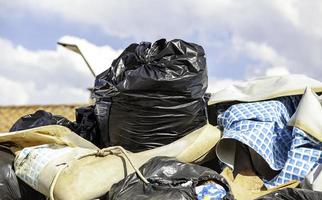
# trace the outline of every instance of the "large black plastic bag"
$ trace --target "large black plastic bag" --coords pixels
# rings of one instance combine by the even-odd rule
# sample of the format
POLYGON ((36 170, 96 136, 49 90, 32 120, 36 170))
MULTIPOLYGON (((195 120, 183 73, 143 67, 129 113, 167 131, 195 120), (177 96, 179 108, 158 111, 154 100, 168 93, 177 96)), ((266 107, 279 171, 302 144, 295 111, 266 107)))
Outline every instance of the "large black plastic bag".
POLYGON ((158 200, 193 200, 197 198, 195 187, 200 184, 206 181, 213 181, 217 184, 221 185, 226 191, 226 194, 223 199, 234 199, 229 186, 225 179, 216 172, 207 168, 198 165, 185 163, 177 161, 175 158, 165 157, 155 157, 147 162, 139 169, 143 175, 150 183, 146 184, 141 181, 135 173, 128 176, 117 184, 114 184, 109 192, 109 200, 145 200, 149 199, 158 200))
POLYGON ((26 115, 22 117, 11 127, 10 132, 14 131, 18 131, 48 125, 58 125, 65 126, 85 139, 91 142, 99 147, 104 147, 102 144, 102 140, 99 134, 97 121, 96 116, 94 109, 94 106, 83 107, 77 108, 75 112, 76 114, 76 122, 73 122, 62 116, 58 115, 53 115, 52 113, 41 110, 36 111, 35 113, 26 115))
POLYGON ((95 83, 94 94, 97 103, 96 108, 101 133, 106 146, 113 145, 120 145, 129 150, 136 152, 161 146, 172 142, 184 136, 190 132, 203 126, 206 122, 206 104, 203 98, 207 87, 207 76, 206 61, 204 51, 202 47, 196 44, 190 43, 177 39, 170 41, 162 39, 157 41, 153 44, 145 42, 138 44, 132 44, 114 61, 109 69, 97 76, 95 83))
POLYGON ((103 147, 102 142, 102 140, 98 130, 98 126, 96 117, 94 109, 94 106, 90 106, 77 108, 76 111, 76 128, 75 132, 83 138, 91 142, 100 148, 103 147))
POLYGON ((95 105, 95 113, 97 121, 98 131, 99 134, 101 139, 101 143, 103 147, 111 146, 110 145, 110 140, 108 131, 109 111, 111 103, 111 102, 100 99, 95 105))
POLYGON ((286 188, 281 190, 275 191, 271 193, 258 198, 255 200, 321 200, 322 198, 322 192, 319 192, 305 189, 293 188, 286 188))
POLYGON ((12 164, 14 159, 14 156, 7 150, 0 147, 0 200, 17 200, 21 198, 18 181, 14 171, 12 168, 12 164))
POLYGON ((0 200, 44 200, 47 198, 46 197, 29 186, 22 181, 17 177, 16 177, 15 173, 13 169, 13 162, 15 158, 15 157, 10 151, 5 148, 0 147, 0 200))
POLYGON ((75 124, 67 119, 61 116, 57 115, 53 115, 50 113, 43 110, 39 110, 35 112, 36 113, 26 115, 22 117, 11 127, 10 132, 23 130, 48 125, 61 125, 67 127, 72 130, 75 130, 75 124))

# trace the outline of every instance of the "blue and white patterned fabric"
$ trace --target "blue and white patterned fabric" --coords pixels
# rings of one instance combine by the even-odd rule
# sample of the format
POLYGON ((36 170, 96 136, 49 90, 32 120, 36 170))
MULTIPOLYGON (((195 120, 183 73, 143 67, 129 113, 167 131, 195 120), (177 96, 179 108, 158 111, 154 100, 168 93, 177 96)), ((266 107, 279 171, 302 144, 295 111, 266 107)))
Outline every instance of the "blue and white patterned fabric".
POLYGON ((292 138, 293 138, 290 150, 288 153, 288 158, 286 162, 284 167, 280 173, 270 181, 264 180, 266 188, 269 188, 283 184, 288 182, 292 180, 303 180, 308 173, 317 165, 322 163, 322 146, 320 142, 311 137, 307 135, 301 130, 294 127, 292 133, 292 138))
POLYGON ((314 141, 298 128, 287 127, 287 123, 296 110, 296 108, 302 96, 290 96, 288 97, 283 97, 272 100, 252 103, 244 103, 236 104, 232 106, 218 116, 218 125, 224 127, 223 138, 228 138, 236 140, 248 146, 257 152, 268 164, 272 170, 283 170, 276 177, 269 181, 265 180, 265 184, 268 188, 288 182, 290 180, 300 180, 304 178, 307 173, 311 170, 314 165, 321 161, 321 143, 314 141))
POLYGON ((260 155, 261 155, 273 170, 279 170, 283 168, 287 158, 287 153, 290 148, 292 137, 287 128, 287 123, 294 112, 296 107, 299 103, 300 97, 296 96, 297 97, 287 97, 274 100, 251 103, 242 103, 231 106, 228 110, 218 116, 218 125, 224 127, 224 131, 223 138, 230 138, 235 139, 247 145, 253 149, 260 155))
POLYGON ((206 184, 198 186, 195 189, 197 196, 198 200, 220 200, 226 195, 226 191, 221 185, 214 183, 206 183, 206 184))

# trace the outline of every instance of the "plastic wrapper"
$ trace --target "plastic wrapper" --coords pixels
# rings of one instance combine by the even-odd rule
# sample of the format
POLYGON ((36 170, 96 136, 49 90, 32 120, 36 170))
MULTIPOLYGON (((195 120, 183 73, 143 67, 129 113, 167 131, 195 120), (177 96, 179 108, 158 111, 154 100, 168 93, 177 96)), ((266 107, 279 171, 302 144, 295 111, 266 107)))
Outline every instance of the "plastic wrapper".
POLYGON ((162 39, 157 41, 153 44, 145 42, 138 44, 132 44, 114 61, 109 69, 97 76, 94 89, 94 96, 96 99, 96 111, 100 130, 105 146, 113 145, 120 145, 131 151, 136 152, 168 144, 184 136, 194 130, 203 126, 206 122, 206 105, 204 97, 207 86, 207 76, 206 61, 204 51, 202 47, 196 44, 186 42, 178 39, 169 41, 162 39))
MULTIPOLYGON (((109 200, 128 200, 126 199, 139 200, 151 199, 158 200, 164 199, 171 200, 192 200, 197 199, 196 187, 200 186, 210 181, 217 184, 217 188, 224 189, 225 195, 221 199, 234 199, 229 186, 225 179, 214 171, 204 167, 197 165, 180 162, 174 158, 166 157, 155 157, 143 165, 140 169, 142 175, 149 181, 148 185, 141 181, 135 173, 128 176, 117 184, 114 184, 109 192, 109 200)), ((223 191, 217 191, 221 193, 223 191)))

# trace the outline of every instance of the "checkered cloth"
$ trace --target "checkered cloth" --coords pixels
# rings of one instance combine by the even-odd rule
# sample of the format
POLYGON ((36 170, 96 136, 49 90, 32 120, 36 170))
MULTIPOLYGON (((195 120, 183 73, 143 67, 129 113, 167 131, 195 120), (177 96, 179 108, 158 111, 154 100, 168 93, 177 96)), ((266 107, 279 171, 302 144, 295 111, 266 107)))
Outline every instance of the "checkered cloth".
POLYGON ((224 128, 223 137, 233 139, 245 144, 257 152, 268 164, 272 170, 282 170, 279 174, 271 180, 264 180, 265 184, 268 188, 288 182, 290 180, 302 180, 317 163, 321 163, 321 150, 322 144, 310 137, 298 128, 288 127, 287 123, 296 110, 298 104, 302 96, 289 96, 266 101, 251 103, 244 103, 236 104, 230 107, 218 116, 218 124, 224 128))
POLYGON ((206 184, 198 186, 195 189, 197 195, 197 199, 200 200, 220 200, 226 195, 226 191, 221 185, 214 183, 206 183, 206 184))
POLYGON ((312 138, 307 135, 301 130, 294 127, 291 134, 293 139, 288 155, 287 160, 281 172, 275 177, 271 180, 264 180, 266 187, 270 188, 285 183, 289 182, 291 180, 303 180, 308 173, 318 164, 322 164, 322 146, 321 142, 317 141, 313 138, 312 138))

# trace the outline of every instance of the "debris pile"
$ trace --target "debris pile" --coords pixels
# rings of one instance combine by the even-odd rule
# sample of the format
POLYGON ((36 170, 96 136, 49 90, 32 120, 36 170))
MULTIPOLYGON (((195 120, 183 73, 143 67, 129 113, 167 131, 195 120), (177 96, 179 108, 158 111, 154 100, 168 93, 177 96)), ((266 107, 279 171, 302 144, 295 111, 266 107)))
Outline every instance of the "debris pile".
POLYGON ((82 200, 95 199, 109 200, 136 199, 196 199, 200 200, 213 199, 264 199, 308 199, 313 200, 322 199, 322 97, 322 83, 302 75, 294 75, 266 77, 230 86, 213 94, 205 94, 208 83, 205 53, 200 45, 177 39, 169 41, 162 39, 152 44, 147 42, 132 44, 112 63, 111 67, 96 77, 94 88, 95 104, 76 109, 76 121, 72 122, 62 116, 58 116, 42 110, 20 118, 12 127, 9 132, 0 134, 0 199, 36 199, 82 200))

